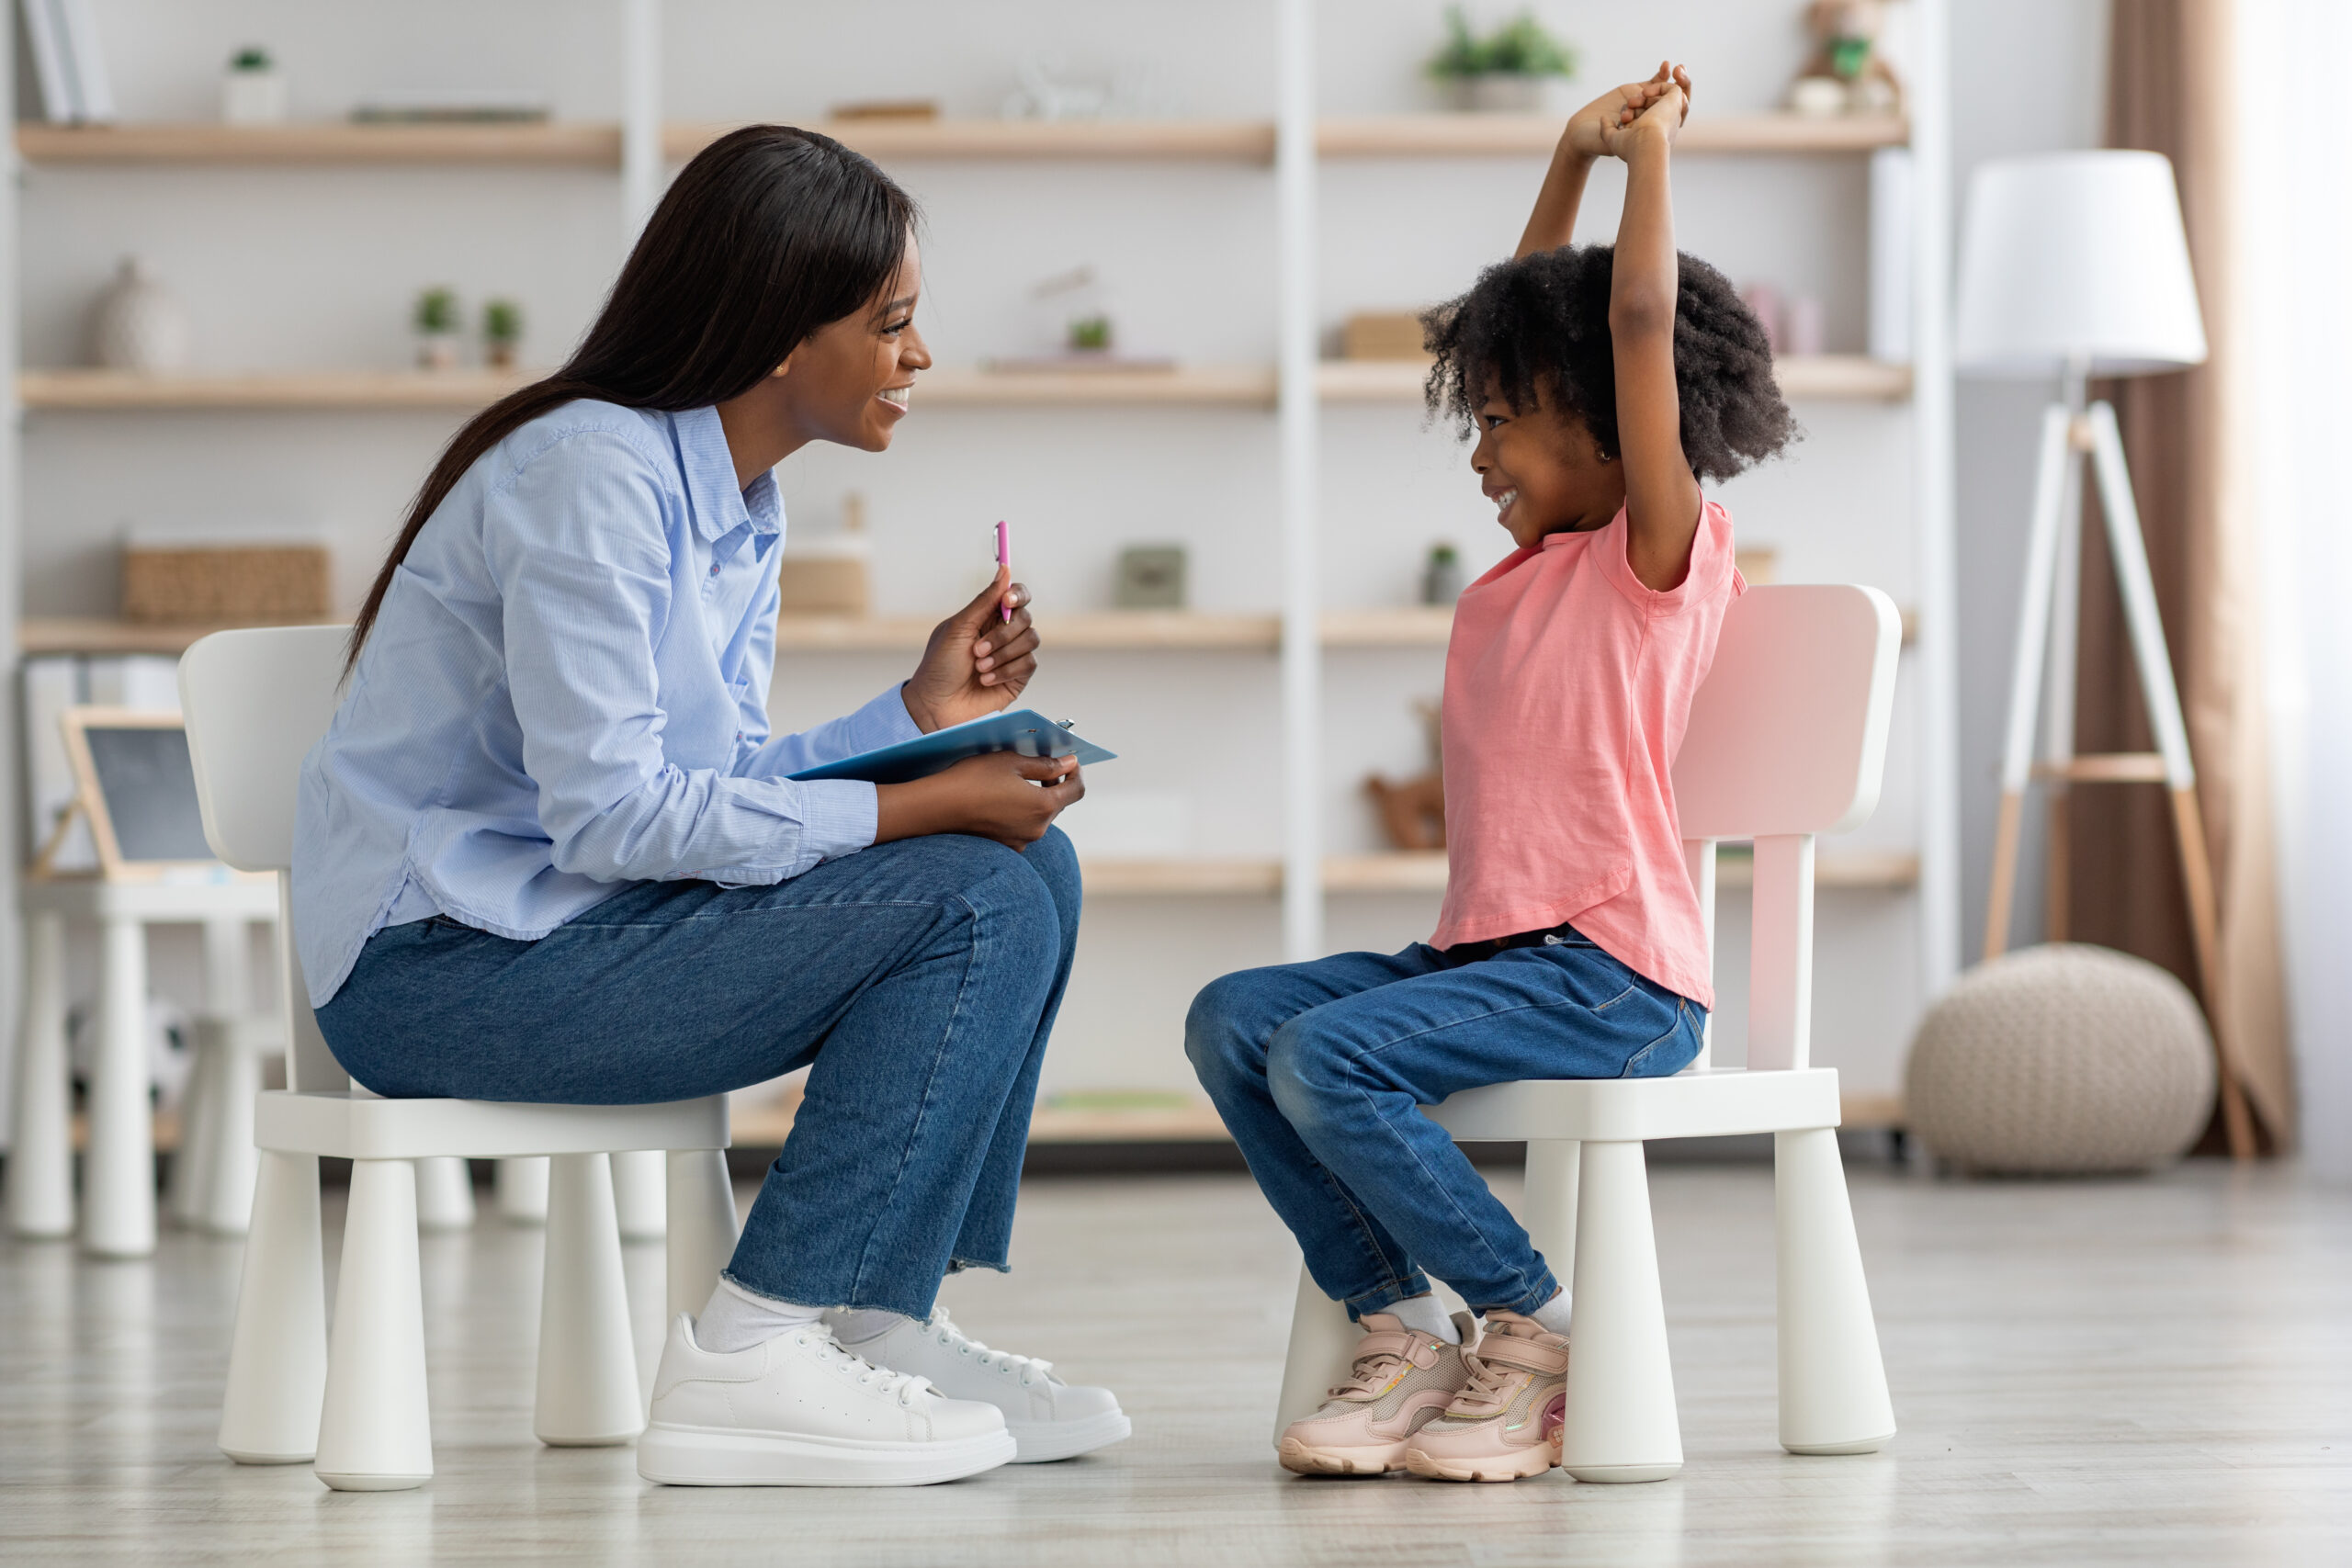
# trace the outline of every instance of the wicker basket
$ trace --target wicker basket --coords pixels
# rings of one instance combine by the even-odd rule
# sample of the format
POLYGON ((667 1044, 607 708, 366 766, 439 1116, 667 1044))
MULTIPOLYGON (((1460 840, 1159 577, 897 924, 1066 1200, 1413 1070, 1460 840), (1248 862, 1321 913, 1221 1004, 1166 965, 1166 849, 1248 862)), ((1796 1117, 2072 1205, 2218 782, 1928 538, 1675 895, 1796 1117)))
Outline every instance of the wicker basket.
POLYGON ((325 546, 300 542, 170 547, 130 542, 123 547, 121 561, 121 611, 127 621, 146 624, 279 624, 327 618, 330 606, 330 557, 325 546))

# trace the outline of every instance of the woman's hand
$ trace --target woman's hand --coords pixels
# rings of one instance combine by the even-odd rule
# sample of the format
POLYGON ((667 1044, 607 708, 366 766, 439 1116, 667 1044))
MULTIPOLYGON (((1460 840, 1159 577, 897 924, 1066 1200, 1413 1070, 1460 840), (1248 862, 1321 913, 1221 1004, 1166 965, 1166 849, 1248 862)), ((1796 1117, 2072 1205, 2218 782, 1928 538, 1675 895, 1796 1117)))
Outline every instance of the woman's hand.
POLYGON ((1000 565, 993 581, 978 597, 934 628, 917 670, 902 688, 902 697, 910 717, 925 733, 1002 710, 1011 705, 1035 673, 1039 639, 1031 622, 1026 586, 1010 581, 1010 569, 1000 565), (1009 622, 1000 615, 1000 606, 1012 609, 1009 622))
POLYGON ((1019 852, 1043 836, 1060 811, 1084 795, 1084 784, 1075 758, 1031 758, 1007 752, 969 758, 940 773, 910 783, 878 785, 876 842, 941 833, 958 833, 989 839, 1019 852))

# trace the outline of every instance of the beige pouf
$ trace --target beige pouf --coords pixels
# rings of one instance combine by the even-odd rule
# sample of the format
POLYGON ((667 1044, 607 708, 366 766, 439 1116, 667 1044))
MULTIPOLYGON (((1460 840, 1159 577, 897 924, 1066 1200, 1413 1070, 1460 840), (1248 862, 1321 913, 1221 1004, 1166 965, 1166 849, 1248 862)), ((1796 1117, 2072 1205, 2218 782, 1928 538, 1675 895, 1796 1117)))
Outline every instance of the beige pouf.
POLYGON ((2143 960, 2096 946, 2062 943, 2031 947, 1973 968, 1932 1009, 1917 1032, 1906 1067, 1905 1105, 1910 1129, 1935 1156, 1973 1170, 2015 1174, 2143 1171, 2177 1159, 2208 1124, 2216 1086, 2213 1045, 2205 1020, 2191 993, 2166 971, 2143 960))

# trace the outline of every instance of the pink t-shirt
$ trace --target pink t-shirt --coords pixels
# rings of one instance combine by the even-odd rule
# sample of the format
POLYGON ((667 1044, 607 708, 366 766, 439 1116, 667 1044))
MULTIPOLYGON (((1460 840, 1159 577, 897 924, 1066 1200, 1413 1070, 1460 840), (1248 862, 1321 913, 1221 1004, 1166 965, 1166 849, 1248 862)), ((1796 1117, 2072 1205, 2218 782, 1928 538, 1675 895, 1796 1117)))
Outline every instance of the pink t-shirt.
POLYGON ((1450 875, 1433 945, 1441 948, 1573 921, 1581 933, 1641 975, 1712 1009, 1711 954, 1681 846, 1670 773, 1696 691, 1710 669, 1725 609, 1745 586, 1735 568, 1731 517, 1717 502, 1705 502, 1684 581, 1667 592, 1645 587, 1628 563, 1625 512, 1598 531, 1555 534, 1510 556, 1464 592, 1456 609, 1447 660, 1442 726, 1450 875))

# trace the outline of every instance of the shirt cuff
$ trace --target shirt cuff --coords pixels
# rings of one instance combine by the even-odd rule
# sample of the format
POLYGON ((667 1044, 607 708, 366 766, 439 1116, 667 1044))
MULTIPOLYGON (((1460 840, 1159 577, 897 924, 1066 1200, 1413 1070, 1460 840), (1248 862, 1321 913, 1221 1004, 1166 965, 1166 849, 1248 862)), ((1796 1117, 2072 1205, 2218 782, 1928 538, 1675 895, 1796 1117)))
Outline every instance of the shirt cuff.
POLYGON ((903 682, 886 689, 847 719, 848 733, 856 738, 854 754, 919 738, 923 733, 907 710, 902 693, 903 682))
POLYGON ((874 845, 878 823, 878 798, 876 784, 857 780, 822 780, 799 783, 797 787, 802 794, 802 849, 816 861, 825 861, 857 852, 874 845))

